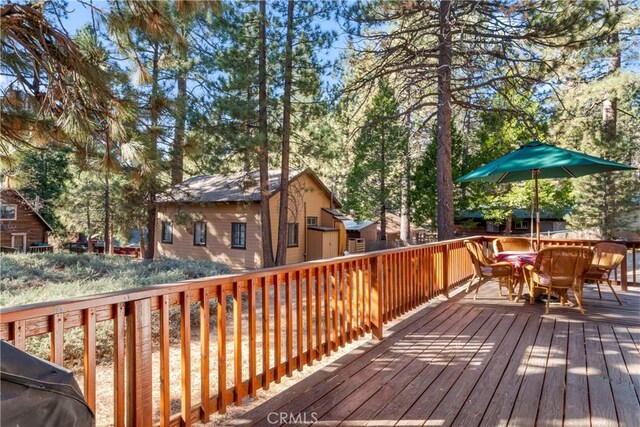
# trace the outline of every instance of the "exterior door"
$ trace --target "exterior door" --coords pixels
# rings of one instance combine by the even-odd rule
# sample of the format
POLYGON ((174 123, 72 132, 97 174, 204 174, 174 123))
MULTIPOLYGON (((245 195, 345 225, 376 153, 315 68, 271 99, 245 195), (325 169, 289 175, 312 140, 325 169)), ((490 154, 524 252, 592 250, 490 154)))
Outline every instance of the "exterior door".
POLYGON ((14 233, 16 234, 12 234, 12 247, 17 248, 19 252, 26 252, 27 242, 26 233, 14 233))

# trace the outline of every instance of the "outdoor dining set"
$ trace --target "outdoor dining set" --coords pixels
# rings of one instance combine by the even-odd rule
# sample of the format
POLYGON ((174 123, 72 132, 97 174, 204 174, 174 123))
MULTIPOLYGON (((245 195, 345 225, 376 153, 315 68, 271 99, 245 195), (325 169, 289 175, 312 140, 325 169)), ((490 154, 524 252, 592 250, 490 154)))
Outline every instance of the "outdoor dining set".
POLYGON ((523 297, 523 287, 528 288, 530 304, 535 303, 536 299, 544 295, 547 315, 554 293, 562 306, 569 302, 568 291, 572 291, 575 300, 582 314, 584 314, 583 301, 583 289, 585 281, 591 281, 596 283, 600 298, 602 298, 600 284, 607 284, 619 304, 623 304, 611 284, 611 276, 625 259, 627 250, 625 245, 600 241, 591 248, 574 246, 549 246, 536 251, 532 240, 526 238, 506 237, 493 240, 493 257, 487 256, 482 245, 469 239, 464 242, 469 253, 474 267, 474 274, 467 287, 467 294, 472 286, 476 282, 475 299, 477 298, 480 285, 490 280, 498 280, 500 296, 504 287, 508 290, 508 298, 517 302, 523 297))

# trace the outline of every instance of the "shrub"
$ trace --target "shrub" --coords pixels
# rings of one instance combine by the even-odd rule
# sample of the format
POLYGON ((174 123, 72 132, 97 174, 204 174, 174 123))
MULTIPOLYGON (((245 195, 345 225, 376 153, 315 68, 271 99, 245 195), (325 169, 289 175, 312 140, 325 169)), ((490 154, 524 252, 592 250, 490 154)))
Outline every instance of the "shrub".
MULTIPOLYGON (((21 305, 103 293, 212 276, 229 273, 228 267, 222 264, 209 261, 164 259, 153 261, 140 261, 132 258, 85 254, 57 253, 44 253, 40 254, 0 254, 0 305, 4 307, 21 305)), ((84 350, 83 333, 81 327, 65 331, 64 340, 65 365, 76 366, 82 363, 84 350)), ((99 362, 110 362, 113 357, 113 322, 101 322, 96 325, 96 356, 99 362)), ((49 359, 50 339, 49 334, 27 339, 27 352, 45 359, 49 359)), ((171 331, 179 333, 179 307, 171 307, 171 331)), ((159 332, 158 328, 157 313, 154 313, 152 334, 156 343, 159 332)), ((194 304, 191 311, 192 324, 199 324, 198 306, 194 304)), ((215 310, 215 300, 211 300, 212 314, 215 310)), ((172 335, 172 343, 177 338, 172 335)))

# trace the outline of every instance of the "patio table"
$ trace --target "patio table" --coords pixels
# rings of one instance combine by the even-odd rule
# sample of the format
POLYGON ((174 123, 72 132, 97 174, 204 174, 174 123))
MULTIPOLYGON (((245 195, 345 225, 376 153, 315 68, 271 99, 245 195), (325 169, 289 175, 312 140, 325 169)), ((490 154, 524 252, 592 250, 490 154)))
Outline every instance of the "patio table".
POLYGON ((505 261, 510 263, 514 268, 514 272, 518 280, 519 286, 516 302, 518 302, 522 297, 522 292, 524 284, 524 279, 522 271, 523 266, 527 264, 534 265, 537 256, 537 252, 506 251, 503 252, 499 252, 496 256, 496 261, 501 262, 505 261))

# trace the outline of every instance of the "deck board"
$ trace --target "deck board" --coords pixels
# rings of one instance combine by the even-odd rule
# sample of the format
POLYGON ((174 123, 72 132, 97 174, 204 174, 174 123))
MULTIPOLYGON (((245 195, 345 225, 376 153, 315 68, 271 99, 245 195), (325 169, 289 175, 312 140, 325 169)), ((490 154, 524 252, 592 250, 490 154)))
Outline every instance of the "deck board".
POLYGON ((544 304, 514 303, 499 297, 496 283, 482 285, 477 302, 461 291, 449 299, 430 302, 385 332, 385 340, 373 340, 265 402, 227 422, 231 424, 272 425, 267 418, 270 413, 305 414, 302 420, 317 419, 317 426, 406 425, 472 426, 529 426, 638 425, 640 416, 640 290, 635 288, 621 294, 622 307, 603 288, 603 300, 598 299, 595 288, 585 292, 586 315, 582 317, 577 308, 552 304, 550 315, 544 315, 544 304))

